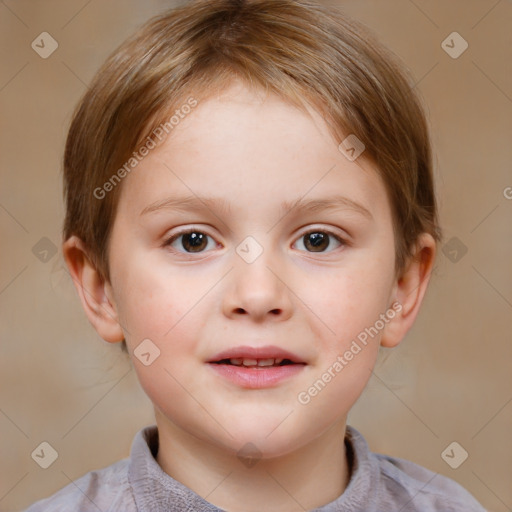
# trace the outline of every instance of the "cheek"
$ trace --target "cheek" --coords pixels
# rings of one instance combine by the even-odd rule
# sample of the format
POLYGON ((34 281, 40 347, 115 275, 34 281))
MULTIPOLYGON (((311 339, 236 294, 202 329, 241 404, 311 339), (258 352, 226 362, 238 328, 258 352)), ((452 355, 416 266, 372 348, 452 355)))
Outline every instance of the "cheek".
POLYGON ((179 269, 171 272, 169 267, 143 253, 138 256, 134 250, 130 258, 120 262, 115 275, 116 302, 119 319, 126 332, 126 339, 129 345, 135 345, 145 338, 149 338, 160 344, 192 307, 196 294, 187 283, 179 269))
POLYGON ((393 261, 385 262, 361 258, 357 265, 349 265, 340 268, 335 272, 316 273, 301 288, 297 294, 301 297, 307 297, 306 304, 311 312, 310 319, 310 325, 318 339, 326 341, 328 346, 323 347, 331 356, 344 348, 364 330, 373 326, 381 314, 385 313, 389 306, 389 299, 391 288, 390 270, 393 261))
POLYGON ((170 329, 175 322, 174 318, 180 315, 181 311, 171 290, 162 288, 160 284, 145 280, 141 282, 132 279, 130 290, 123 296, 123 300, 118 305, 119 319, 125 331, 126 339, 129 345, 135 345, 143 339, 148 338, 156 341, 162 339, 164 334, 170 329))
POLYGON ((195 402, 190 400, 190 393, 194 396, 199 392, 190 376, 196 369, 195 354, 197 347, 199 319, 197 315, 202 311, 201 304, 197 304, 201 294, 208 288, 204 283, 205 290, 187 288, 183 278, 176 276, 161 277, 166 273, 154 266, 138 273, 131 272, 130 287, 126 292, 119 308, 120 319, 126 331, 126 341, 139 382, 147 395, 155 405, 165 411, 166 415, 184 421, 186 427, 188 415, 197 414, 195 402), (150 347, 143 352, 150 352, 151 363, 147 365, 137 355, 142 353, 138 346, 150 347), (151 341, 150 345, 142 345, 143 339, 146 344, 151 341), (153 353, 158 354, 153 361, 153 353))
POLYGON ((315 313, 309 316, 309 327, 314 334, 320 356, 316 362, 314 374, 310 380, 297 395, 297 402, 306 416, 318 418, 318 427, 324 426, 335 420, 342 411, 349 411, 360 396, 371 376, 378 355, 383 324, 380 318, 387 310, 387 300, 389 296, 389 286, 387 282, 379 279, 380 273, 366 272, 357 273, 340 271, 335 278, 331 277, 316 282, 323 285, 324 293, 320 293, 320 287, 316 288, 317 293, 309 293, 308 307, 315 313))
POLYGON ((184 382, 188 379, 187 372, 197 360, 198 343, 201 338, 201 327, 209 313, 207 295, 215 281, 215 276, 191 278, 190 274, 179 268, 172 268, 159 260, 148 261, 141 258, 133 258, 131 262, 118 269, 117 277, 120 283, 130 283, 121 291, 118 306, 119 319, 125 331, 126 342, 142 385, 151 398, 157 395, 164 388, 175 396, 179 395, 182 390, 177 382, 184 382), (149 346, 159 355, 150 366, 145 366, 136 358, 143 340, 150 340, 149 346))

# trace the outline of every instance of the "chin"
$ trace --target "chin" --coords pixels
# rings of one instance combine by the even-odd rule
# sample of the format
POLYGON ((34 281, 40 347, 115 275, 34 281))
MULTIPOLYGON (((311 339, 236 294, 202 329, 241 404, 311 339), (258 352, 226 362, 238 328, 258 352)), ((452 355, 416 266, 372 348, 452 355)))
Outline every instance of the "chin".
POLYGON ((271 459, 287 455, 297 450, 319 435, 315 428, 305 429, 305 425, 290 421, 290 424, 286 424, 291 418, 286 419, 282 416, 262 419, 261 416, 248 418, 244 421, 230 424, 229 432, 233 437, 229 436, 226 432, 216 432, 221 436, 218 440, 221 448, 226 449, 240 457, 251 457, 263 459, 271 459))

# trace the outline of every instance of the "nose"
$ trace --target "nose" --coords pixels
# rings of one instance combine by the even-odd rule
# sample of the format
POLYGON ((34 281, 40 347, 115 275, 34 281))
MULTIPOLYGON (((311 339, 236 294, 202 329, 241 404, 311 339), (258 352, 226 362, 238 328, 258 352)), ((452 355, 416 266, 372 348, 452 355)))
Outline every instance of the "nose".
POLYGON ((233 270, 229 274, 223 299, 223 312, 228 317, 234 319, 246 316, 256 322, 281 321, 289 319, 293 312, 293 305, 291 299, 292 293, 287 284, 283 272, 276 267, 276 263, 271 261, 265 251, 257 260, 251 263, 246 262, 235 254, 236 261, 233 270))

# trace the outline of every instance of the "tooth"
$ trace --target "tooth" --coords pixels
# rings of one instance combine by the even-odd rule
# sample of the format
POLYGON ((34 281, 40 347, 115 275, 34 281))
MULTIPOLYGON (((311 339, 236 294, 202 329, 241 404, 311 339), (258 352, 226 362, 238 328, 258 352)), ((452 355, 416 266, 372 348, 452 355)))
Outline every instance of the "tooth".
POLYGON ((256 366, 257 364, 257 360, 255 359, 250 359, 244 358, 242 364, 245 366, 256 366))
POLYGON ((284 359, 282 358, 278 358, 276 359, 275 360, 275 364, 277 365, 281 363, 284 359))
POLYGON ((260 359, 262 360, 258 360, 258 366, 270 366, 274 365, 274 359, 260 359))
POLYGON ((242 365, 243 361, 243 359, 241 358, 233 358, 229 360, 232 365, 236 365, 238 366, 242 365))

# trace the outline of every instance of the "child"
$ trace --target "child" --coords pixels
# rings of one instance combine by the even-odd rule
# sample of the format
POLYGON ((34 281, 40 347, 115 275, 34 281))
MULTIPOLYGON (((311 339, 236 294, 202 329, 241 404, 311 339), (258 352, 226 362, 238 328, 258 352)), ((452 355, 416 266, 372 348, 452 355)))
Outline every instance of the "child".
POLYGON ((70 128, 64 159, 66 210, 63 253, 88 318, 104 341, 125 345, 144 390, 154 404, 156 423, 135 435, 130 458, 84 476, 51 497, 34 504, 28 511, 263 511, 484 511, 470 494, 453 481, 407 461, 371 453, 362 435, 346 424, 347 415, 369 380, 380 346, 395 347, 412 326, 424 297, 440 239, 428 132, 422 109, 400 66, 365 30, 339 13, 305 0, 217 0, 191 2, 150 21, 107 60, 79 105, 70 128))

